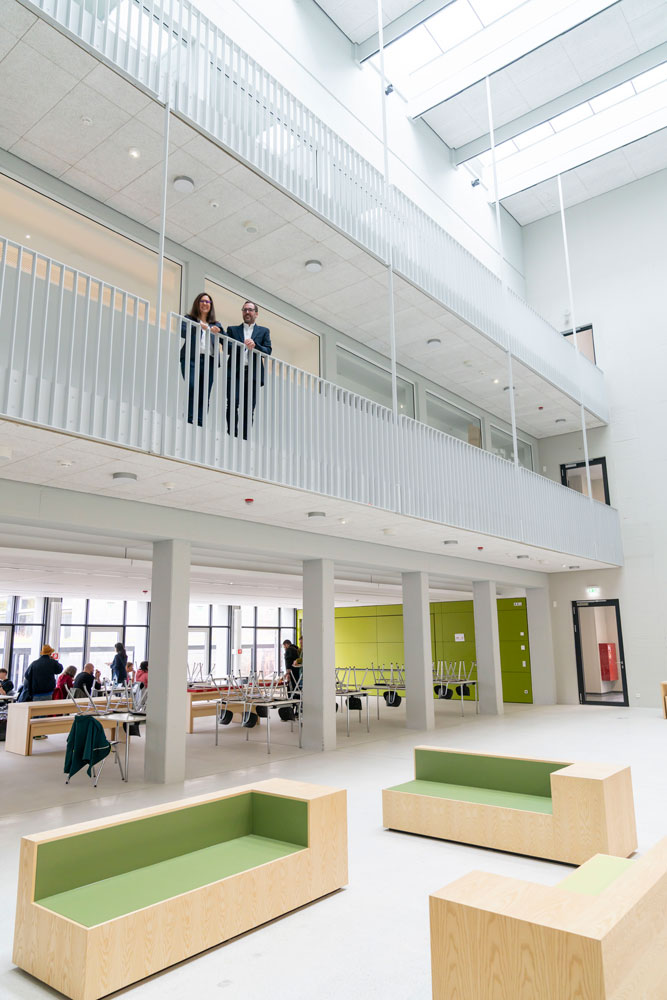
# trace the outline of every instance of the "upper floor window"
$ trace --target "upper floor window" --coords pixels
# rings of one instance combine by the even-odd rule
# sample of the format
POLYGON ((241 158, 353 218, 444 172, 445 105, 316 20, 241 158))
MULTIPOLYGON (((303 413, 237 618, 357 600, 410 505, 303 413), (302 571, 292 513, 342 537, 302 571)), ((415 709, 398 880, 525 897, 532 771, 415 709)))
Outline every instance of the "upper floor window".
POLYGON ((481 434, 481 419, 459 408, 453 404, 439 397, 426 392, 426 422, 431 426, 447 434, 474 446, 481 447, 482 443, 481 434))
MULTIPOLYGON (((391 409, 392 405, 392 387, 391 372, 339 346, 336 350, 337 362, 337 380, 340 385, 356 393, 391 409)), ((397 377, 398 414, 414 417, 414 388, 412 384, 397 377)))
MULTIPOLYGON (((492 425, 490 431, 490 445, 489 450, 500 457, 509 461, 513 461, 513 448, 512 435, 492 425)), ((517 438, 518 460, 519 465, 526 469, 533 470, 533 466, 532 447, 529 443, 517 438)))
MULTIPOLYGON (((592 324, 576 328, 577 338, 577 346, 579 351, 594 364, 596 364, 596 357, 592 324)), ((571 329, 563 332, 563 337, 574 346, 574 334, 571 329)))

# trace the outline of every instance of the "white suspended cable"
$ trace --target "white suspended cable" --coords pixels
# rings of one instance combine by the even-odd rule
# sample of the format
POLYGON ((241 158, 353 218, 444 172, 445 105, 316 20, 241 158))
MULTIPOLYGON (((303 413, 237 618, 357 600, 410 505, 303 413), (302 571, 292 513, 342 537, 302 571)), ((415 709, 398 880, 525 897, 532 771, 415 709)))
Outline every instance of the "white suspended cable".
POLYGON ((587 434, 584 403, 583 398, 582 358, 579 349, 574 303, 571 269, 561 179, 561 175, 557 174, 557 179, 562 233, 569 300, 570 316, 572 326, 573 340, 576 358, 576 365, 580 402, 580 411, 587 485, 589 500, 593 500, 591 484, 590 467, 587 434))
POLYGON ((500 207, 498 193, 497 162, 491 94, 490 80, 488 74, 485 79, 491 157, 492 161, 493 181, 495 209, 501 276, 501 290, 504 318, 503 326, 507 339, 507 350, 511 423, 514 464, 518 467, 518 446, 516 425, 515 398, 513 375, 513 359, 510 340, 509 309, 508 305, 509 301, 505 270, 505 260, 500 207))
MULTIPOLYGON (((170 0, 168 25, 169 29, 167 51, 167 66, 165 88, 165 101, 163 137, 162 188, 162 198, 160 222, 158 258, 157 296, 156 332, 158 337, 161 329, 161 319, 163 296, 164 264, 165 235, 166 225, 168 175, 169 137, 171 100, 171 56, 173 45, 172 27, 173 23, 173 0, 170 0)), ((159 88, 159 66, 155 69, 158 77, 157 83, 159 88)))
POLYGON ((378 32, 381 93, 384 171, 384 186, 383 209, 386 225, 386 235, 388 248, 387 261, 388 311, 392 392, 392 411, 396 421, 398 417, 395 313, 394 300, 393 237, 393 228, 392 215, 389 205, 389 193, 390 187, 387 112, 387 86, 385 74, 383 25, 383 7, 382 0, 378 0, 378 32))

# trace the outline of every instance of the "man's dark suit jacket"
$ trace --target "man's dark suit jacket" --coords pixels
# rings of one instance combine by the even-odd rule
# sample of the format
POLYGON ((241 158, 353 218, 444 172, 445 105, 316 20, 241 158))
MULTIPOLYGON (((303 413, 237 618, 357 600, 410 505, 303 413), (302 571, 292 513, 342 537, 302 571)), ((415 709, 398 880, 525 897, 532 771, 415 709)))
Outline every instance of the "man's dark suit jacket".
MULTIPOLYGON (((258 365, 254 356, 258 350, 261 354, 271 355, 272 349, 269 328, 255 324, 253 335, 253 339, 255 343, 255 348, 249 352, 249 366, 252 365, 252 373, 255 380, 257 380, 259 369, 260 381, 260 385, 264 385, 264 365, 263 358, 260 357, 261 364, 258 365)), ((243 323, 237 326, 229 326, 227 330, 227 336, 243 344, 245 340, 243 323)), ((243 364, 243 360, 239 354, 240 367, 243 364)))

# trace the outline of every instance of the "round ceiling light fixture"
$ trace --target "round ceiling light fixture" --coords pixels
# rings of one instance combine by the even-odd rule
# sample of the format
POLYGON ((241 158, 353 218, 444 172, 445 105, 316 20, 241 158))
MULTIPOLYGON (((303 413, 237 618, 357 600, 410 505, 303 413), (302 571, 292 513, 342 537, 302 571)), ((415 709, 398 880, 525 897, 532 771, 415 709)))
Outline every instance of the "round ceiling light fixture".
POLYGON ((195 190, 195 184, 192 178, 185 175, 179 175, 173 179, 173 189, 179 193, 190 194, 195 190))
POLYGON ((326 513, 321 511, 309 511, 307 514, 308 518, 322 518, 326 517, 326 513))
POLYGON ((432 337, 427 339, 427 346, 432 347, 436 347, 440 346, 442 342, 440 337, 432 337))
POLYGON ((128 155, 133 159, 140 159, 141 153, 139 149, 135 147, 130 147, 128 150, 128 155))
POLYGON ((137 481, 138 477, 135 473, 126 471, 120 471, 112 473, 112 480, 118 480, 137 481))
POLYGON ((219 208, 220 204, 218 200, 214 199, 213 199, 209 201, 209 207, 215 210, 219 208))
POLYGON ((446 540, 444 540, 443 543, 445 545, 458 545, 458 540, 450 539, 446 540))
POLYGON ((259 231, 259 227, 256 223, 251 220, 245 220, 242 224, 246 232, 251 235, 257 234, 259 231))
POLYGON ((305 262, 305 269, 310 273, 318 273, 322 271, 323 267, 321 261, 314 259, 305 262))

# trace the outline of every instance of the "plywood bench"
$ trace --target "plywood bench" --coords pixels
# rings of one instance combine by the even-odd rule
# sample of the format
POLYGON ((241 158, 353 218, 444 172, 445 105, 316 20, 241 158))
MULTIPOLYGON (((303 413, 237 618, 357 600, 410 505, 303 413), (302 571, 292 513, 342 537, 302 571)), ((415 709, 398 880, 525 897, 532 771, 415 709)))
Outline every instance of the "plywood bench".
POLYGON ((580 865, 598 852, 628 857, 637 846, 630 768, 594 763, 570 763, 480 754, 430 747, 416 747, 415 752, 415 780, 383 790, 383 825, 388 828, 580 865))
POLYGON ((598 854, 554 887, 540 885, 476 870, 430 896, 431 944, 433 1000, 664 1000, 667 994, 667 837, 637 861, 598 854))
MULTIPOLYGON (((186 717, 186 732, 190 734, 194 732, 194 719, 202 717, 215 716, 217 703, 225 693, 217 689, 198 689, 187 692, 186 717)), ((229 703, 228 708, 234 713, 234 722, 242 722, 243 705, 239 703, 229 703)), ((258 717, 256 725, 260 722, 258 717)))
POLYGON ((22 969, 74 1000, 95 1000, 338 889, 347 883, 346 792, 278 778, 22 838, 13 960, 22 969))
MULTIPOLYGON (((32 755, 32 742, 34 735, 68 732, 71 727, 74 708, 71 699, 53 701, 19 702, 9 706, 7 716, 6 751, 20 755, 32 755)), ((103 699, 95 699, 95 706, 102 710, 106 707, 107 701, 103 699)), ((83 711, 90 707, 89 701, 81 699, 76 702, 83 711)))
POLYGON ((663 717, 667 720, 667 682, 662 682, 660 686, 661 690, 661 701, 663 713, 663 717))

